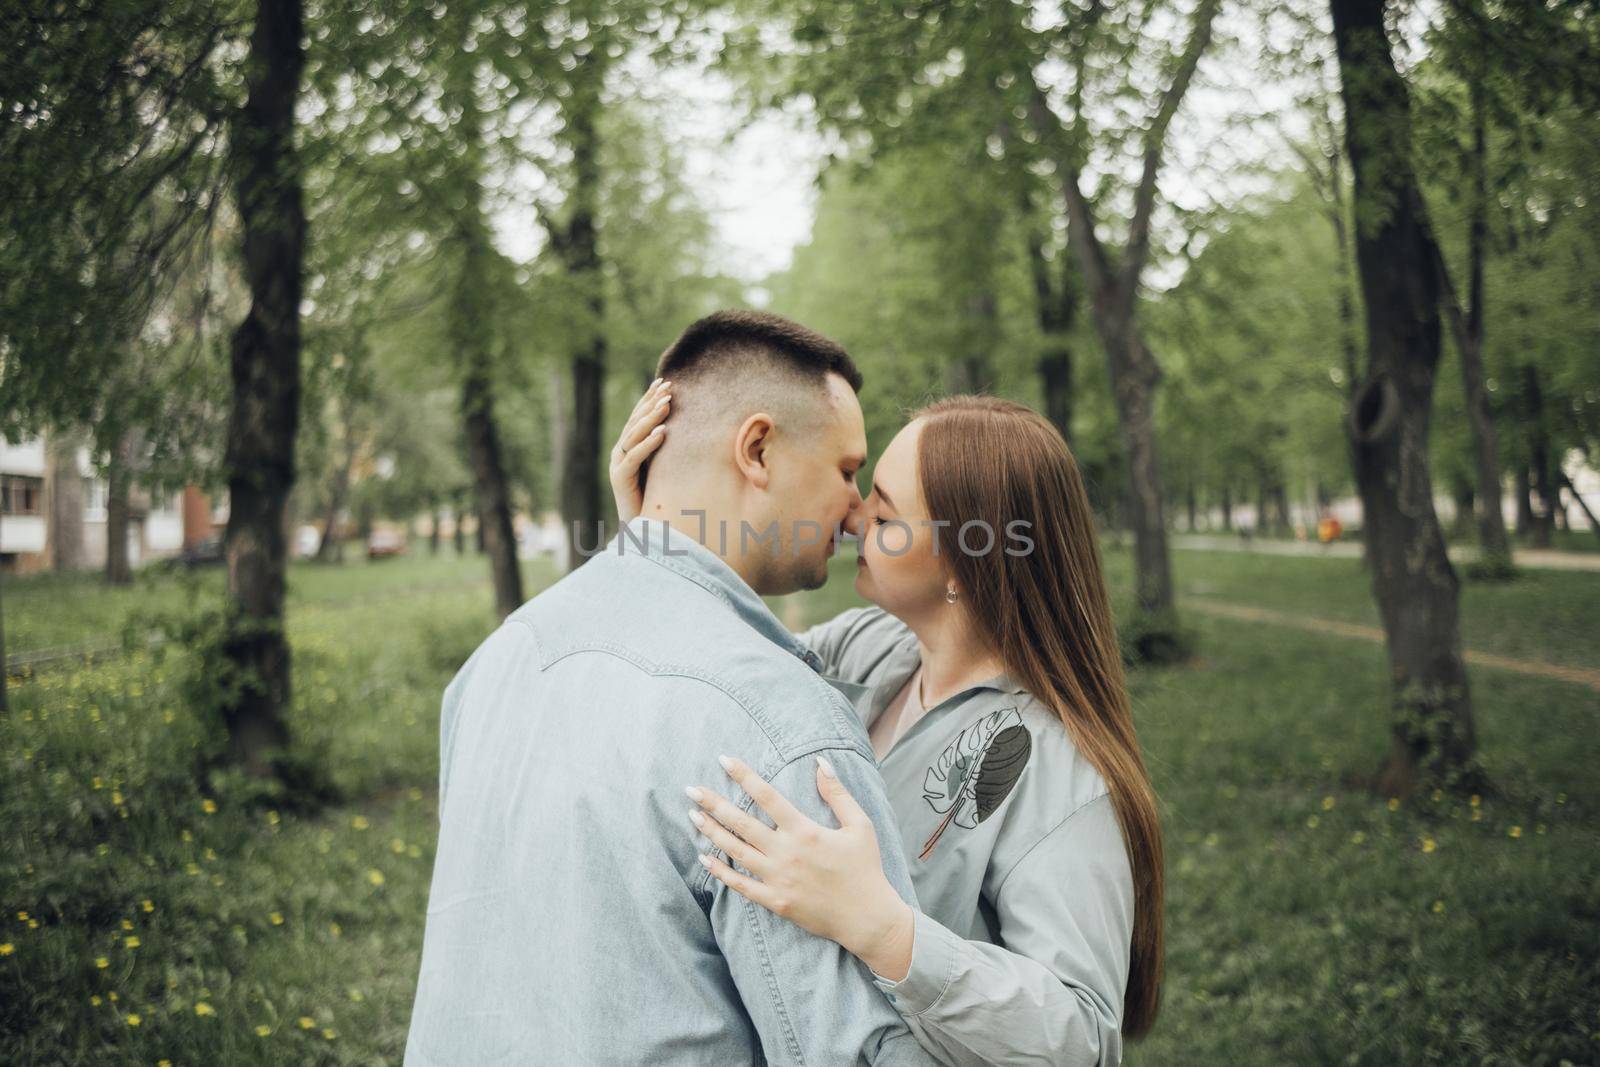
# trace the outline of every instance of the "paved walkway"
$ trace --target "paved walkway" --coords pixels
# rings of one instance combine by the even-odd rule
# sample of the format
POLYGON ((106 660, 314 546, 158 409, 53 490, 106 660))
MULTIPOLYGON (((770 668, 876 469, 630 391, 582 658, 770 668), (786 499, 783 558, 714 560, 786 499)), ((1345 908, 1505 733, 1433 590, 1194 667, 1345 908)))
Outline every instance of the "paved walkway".
MULTIPOLYGON (((1180 608, 1195 610, 1205 614, 1243 621, 1290 627, 1309 632, 1352 638, 1381 644, 1386 640, 1383 631, 1376 627, 1290 614, 1259 607, 1199 597, 1184 597, 1180 608)), ((1600 670, 1572 667, 1519 659, 1482 651, 1466 650, 1463 656, 1469 665, 1577 684, 1600 693, 1600 670)))
MULTIPOLYGON (((1362 547, 1358 541, 1342 541, 1325 546, 1315 542, 1265 538, 1245 542, 1236 534, 1173 534, 1172 542, 1175 547, 1189 550, 1243 552, 1296 556, 1330 556, 1342 558, 1360 558, 1362 547)), ((1534 569, 1600 571, 1600 552, 1577 552, 1546 549, 1518 549, 1513 552, 1516 566, 1534 569)), ((1451 560, 1460 563, 1470 562, 1478 554, 1475 546, 1458 545, 1448 548, 1451 560)))

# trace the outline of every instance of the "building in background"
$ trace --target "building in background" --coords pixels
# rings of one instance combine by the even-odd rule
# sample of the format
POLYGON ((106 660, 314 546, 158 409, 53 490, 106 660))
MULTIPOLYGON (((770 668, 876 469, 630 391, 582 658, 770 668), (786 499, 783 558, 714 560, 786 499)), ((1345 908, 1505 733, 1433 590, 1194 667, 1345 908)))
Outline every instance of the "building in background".
MULTIPOLYGON (((96 475, 86 446, 38 437, 15 442, 0 439, 0 566, 9 572, 26 573, 48 569, 67 570, 102 568, 106 563, 108 513, 106 480, 96 475)), ((199 490, 188 486, 180 493, 147 491, 134 486, 129 492, 128 556, 131 567, 174 555, 219 529, 209 502, 199 490), (191 523, 191 497, 196 499, 191 523)))

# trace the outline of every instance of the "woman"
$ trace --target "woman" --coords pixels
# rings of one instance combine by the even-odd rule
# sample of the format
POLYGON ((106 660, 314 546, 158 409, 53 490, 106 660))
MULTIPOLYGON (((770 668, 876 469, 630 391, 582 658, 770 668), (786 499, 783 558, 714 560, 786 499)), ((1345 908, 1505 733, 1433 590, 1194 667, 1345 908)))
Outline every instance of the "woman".
MULTIPOLYGON (((1117 1064, 1124 1039, 1142 1037, 1154 1023, 1162 975, 1162 841, 1155 803, 1134 730, 1083 479, 1062 437, 1044 418, 1022 405, 989 397, 951 397, 918 411, 884 451, 851 529, 859 538, 856 589, 873 607, 852 609, 799 635, 861 714, 899 823, 920 910, 908 908, 882 874, 875 832, 843 787, 820 764, 817 786, 841 823, 837 830, 811 823, 745 765, 729 759, 729 772, 772 822, 764 823, 708 790, 691 788, 690 822, 728 859, 702 854, 702 862, 732 890, 850 951, 866 964, 928 1052, 949 1064, 1117 1064)), ((656 383, 639 402, 612 453, 611 475, 621 520, 640 511, 640 468, 667 433, 670 384, 656 383)))

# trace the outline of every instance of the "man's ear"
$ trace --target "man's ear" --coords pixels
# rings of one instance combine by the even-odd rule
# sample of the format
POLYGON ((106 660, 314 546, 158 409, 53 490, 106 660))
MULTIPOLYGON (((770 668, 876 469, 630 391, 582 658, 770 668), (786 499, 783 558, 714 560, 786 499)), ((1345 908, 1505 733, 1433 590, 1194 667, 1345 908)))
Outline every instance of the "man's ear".
POLYGON ((734 463, 741 476, 758 488, 767 489, 770 479, 770 470, 768 466, 768 450, 772 442, 774 423, 772 417, 764 412, 757 412, 749 416, 739 427, 734 440, 734 463))

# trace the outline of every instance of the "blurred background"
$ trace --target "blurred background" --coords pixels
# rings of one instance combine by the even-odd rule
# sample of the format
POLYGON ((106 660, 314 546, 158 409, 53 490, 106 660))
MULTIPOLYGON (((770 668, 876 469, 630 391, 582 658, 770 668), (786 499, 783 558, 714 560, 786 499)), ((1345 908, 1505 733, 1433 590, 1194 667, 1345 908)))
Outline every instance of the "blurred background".
MULTIPOLYGON (((0 133, 0 1055, 3 1063, 379 1063, 402 1058, 434 851, 439 693, 502 615, 566 573, 615 531, 605 456, 664 348, 694 318, 723 306, 764 306, 836 338, 855 356, 874 455, 920 403, 951 392, 991 392, 1033 404, 1061 429, 1089 485, 1168 849, 1168 976, 1161 1019, 1128 1063, 1592 1064, 1600 1057, 1600 25, 1581 0, 1150 0, 415 2, 5 1, 0 133)), ((771 602, 797 629, 855 604, 848 549, 826 589, 771 602)))

